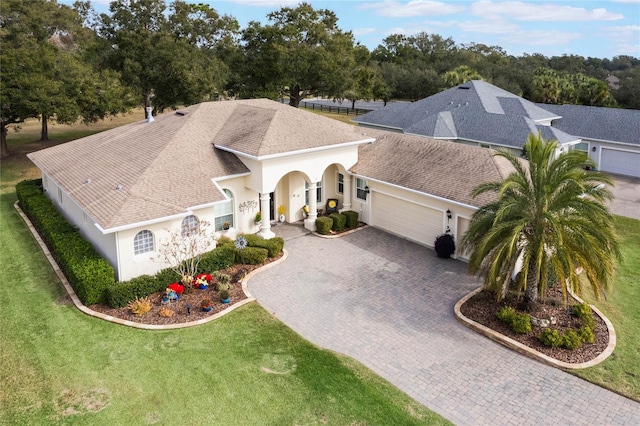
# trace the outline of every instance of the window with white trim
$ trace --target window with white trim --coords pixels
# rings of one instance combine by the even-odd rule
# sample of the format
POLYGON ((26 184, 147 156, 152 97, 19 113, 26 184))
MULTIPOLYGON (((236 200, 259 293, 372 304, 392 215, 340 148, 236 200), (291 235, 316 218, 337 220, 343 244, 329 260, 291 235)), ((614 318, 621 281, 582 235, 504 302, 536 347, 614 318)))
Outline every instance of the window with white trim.
POLYGON ((189 215, 183 219, 181 226, 181 233, 183 237, 199 233, 199 223, 198 218, 194 215, 189 215))
MULTIPOLYGON (((316 201, 321 203, 322 199, 322 182, 320 181, 316 183, 316 201)), ((305 204, 307 205, 311 204, 309 202, 309 183, 305 181, 305 204)))
POLYGON ((587 142, 582 142, 572 146, 572 150, 574 150, 587 153, 589 149, 589 143, 587 142))
POLYGON ((214 223, 215 231, 220 231, 225 229, 225 223, 228 223, 229 227, 234 227, 233 200, 233 195, 230 190, 224 189, 223 191, 229 199, 228 201, 214 205, 214 223))
POLYGON ((342 194, 344 193, 344 175, 340 173, 338 173, 337 176, 337 193, 342 194))
POLYGON ((154 251, 154 237, 152 232, 147 230, 143 230, 138 232, 134 238, 134 254, 137 255, 145 253, 154 251))
POLYGON ((356 178, 356 198, 363 201, 366 201, 367 193, 367 184, 366 180, 360 178, 356 178))

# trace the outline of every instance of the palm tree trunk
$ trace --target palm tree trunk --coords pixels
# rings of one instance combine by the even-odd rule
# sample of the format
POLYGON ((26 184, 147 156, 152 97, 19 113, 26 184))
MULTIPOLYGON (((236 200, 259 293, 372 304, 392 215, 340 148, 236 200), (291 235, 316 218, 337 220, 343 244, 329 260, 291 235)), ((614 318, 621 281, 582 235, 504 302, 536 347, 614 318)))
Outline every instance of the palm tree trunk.
POLYGON ((530 310, 532 307, 539 299, 538 278, 535 266, 531 262, 528 268, 526 284, 525 295, 525 302, 528 310, 530 310))

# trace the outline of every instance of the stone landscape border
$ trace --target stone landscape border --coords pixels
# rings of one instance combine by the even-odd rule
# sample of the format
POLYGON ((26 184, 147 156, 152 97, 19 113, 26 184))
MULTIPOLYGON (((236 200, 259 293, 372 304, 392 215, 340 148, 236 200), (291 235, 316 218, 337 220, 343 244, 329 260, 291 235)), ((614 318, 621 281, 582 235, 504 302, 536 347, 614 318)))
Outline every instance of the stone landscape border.
MULTIPOLYGON (((569 363, 557 360, 539 352, 468 318, 462 314, 460 309, 463 304, 484 289, 481 287, 468 294, 458 301, 454 307, 454 313, 456 318, 460 323, 482 335, 515 351, 550 366, 558 368, 572 370, 588 368, 596 365, 602 362, 612 354, 616 345, 616 335, 615 330, 610 320, 603 315, 595 306, 589 305, 594 312, 604 321, 607 327, 609 337, 609 341, 605 350, 592 360, 581 363, 569 363)), ((585 302, 577 296, 570 292, 571 296, 575 298, 580 304, 585 302)))
POLYGON ((176 324, 159 325, 155 324, 147 324, 130 321, 104 314, 93 310, 84 305, 77 296, 74 290, 61 270, 45 244, 29 219, 20 208, 18 201, 15 201, 14 207, 26 224, 58 277, 62 283, 67 293, 78 310, 88 315, 114 323, 134 328, 150 330, 164 330, 185 328, 205 324, 215 320, 256 299, 251 296, 247 288, 247 282, 259 272, 275 266, 284 261, 288 256, 288 252, 283 247, 283 255, 278 259, 257 269, 255 269, 245 276, 241 282, 243 291, 248 298, 242 300, 215 314, 199 320, 176 324))

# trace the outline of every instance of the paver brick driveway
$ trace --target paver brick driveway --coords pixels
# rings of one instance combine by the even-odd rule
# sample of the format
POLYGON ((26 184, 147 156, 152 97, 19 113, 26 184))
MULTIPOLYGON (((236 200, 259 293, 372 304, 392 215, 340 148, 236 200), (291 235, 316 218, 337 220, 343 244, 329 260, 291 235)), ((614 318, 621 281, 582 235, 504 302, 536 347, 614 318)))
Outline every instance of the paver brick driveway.
POLYGON ((351 356, 367 366, 421 403, 459 425, 487 425, 510 424, 519 425, 582 424, 587 425, 640 424, 640 404, 553 368, 512 352, 460 325, 453 316, 453 305, 465 294, 480 285, 477 280, 466 275, 466 264, 457 261, 438 259, 433 251, 372 228, 368 228, 342 238, 329 240, 307 235, 287 241, 288 259, 280 265, 257 275, 248 282, 249 290, 265 308, 297 332, 315 344, 351 356))

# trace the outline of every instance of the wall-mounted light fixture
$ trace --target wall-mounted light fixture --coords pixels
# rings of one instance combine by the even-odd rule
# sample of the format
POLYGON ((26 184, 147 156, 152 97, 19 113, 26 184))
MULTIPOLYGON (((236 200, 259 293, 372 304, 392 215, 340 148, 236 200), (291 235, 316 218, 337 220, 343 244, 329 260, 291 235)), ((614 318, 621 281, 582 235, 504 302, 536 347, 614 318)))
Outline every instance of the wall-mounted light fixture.
POLYGON ((597 148, 595 145, 593 148, 592 146, 592 152, 596 152, 597 148))
POLYGON ((448 209, 446 212, 446 214, 449 221, 452 217, 452 212, 448 209))
POLYGON ((370 192, 370 190, 368 186, 365 186, 364 190, 366 194, 369 194, 370 192))

